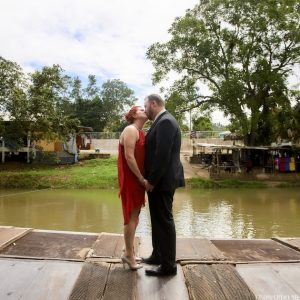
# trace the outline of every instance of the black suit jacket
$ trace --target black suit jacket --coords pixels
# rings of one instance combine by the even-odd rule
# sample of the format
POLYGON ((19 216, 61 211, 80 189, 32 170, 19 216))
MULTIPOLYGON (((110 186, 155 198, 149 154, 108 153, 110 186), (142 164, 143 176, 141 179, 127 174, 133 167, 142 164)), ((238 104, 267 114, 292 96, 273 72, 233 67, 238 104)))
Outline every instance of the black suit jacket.
POLYGON ((159 116, 154 122, 146 135, 145 142, 145 178, 154 186, 155 190, 169 191, 173 191, 178 187, 185 186, 183 168, 180 159, 181 135, 180 127, 174 117, 166 111, 159 116))

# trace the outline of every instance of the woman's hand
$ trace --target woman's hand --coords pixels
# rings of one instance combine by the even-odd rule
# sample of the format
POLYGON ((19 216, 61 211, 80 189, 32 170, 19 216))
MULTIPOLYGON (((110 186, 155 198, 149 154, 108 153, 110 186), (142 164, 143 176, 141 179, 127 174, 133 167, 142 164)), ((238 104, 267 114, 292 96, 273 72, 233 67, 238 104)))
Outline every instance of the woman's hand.
POLYGON ((144 181, 145 187, 147 192, 152 192, 152 191, 154 188, 154 186, 149 183, 148 180, 145 179, 144 181))

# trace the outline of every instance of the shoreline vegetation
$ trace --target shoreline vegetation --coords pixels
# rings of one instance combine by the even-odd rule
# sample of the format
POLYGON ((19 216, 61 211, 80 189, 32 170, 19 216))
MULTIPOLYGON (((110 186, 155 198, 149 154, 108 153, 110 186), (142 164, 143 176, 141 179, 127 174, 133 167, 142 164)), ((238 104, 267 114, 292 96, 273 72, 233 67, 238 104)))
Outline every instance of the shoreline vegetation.
MULTIPOLYGON (((19 164, 6 164, 0 165, 0 189, 45 189, 49 188, 58 189, 84 189, 88 188, 95 189, 118 189, 117 172, 117 157, 113 156, 106 159, 99 159, 85 160, 73 165, 57 165, 51 166, 19 164)), ((278 187, 282 188, 289 187, 300 187, 300 182, 284 182, 278 183, 263 181, 242 181, 233 179, 217 181, 210 179, 198 177, 194 177, 186 179, 186 188, 206 188, 210 189, 227 188, 259 188, 278 187)))

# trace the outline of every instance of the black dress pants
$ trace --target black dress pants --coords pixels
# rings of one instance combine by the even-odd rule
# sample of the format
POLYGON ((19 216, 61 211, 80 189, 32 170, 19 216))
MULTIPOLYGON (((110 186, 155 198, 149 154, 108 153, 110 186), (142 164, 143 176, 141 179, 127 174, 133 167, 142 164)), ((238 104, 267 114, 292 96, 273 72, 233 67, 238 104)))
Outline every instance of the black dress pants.
POLYGON ((148 197, 151 220, 152 234, 152 242, 153 250, 152 255, 160 259, 162 267, 169 269, 173 269, 176 264, 176 235, 175 226, 172 209, 173 207, 173 198, 175 191, 158 191, 154 190, 153 192, 148 192, 148 197))

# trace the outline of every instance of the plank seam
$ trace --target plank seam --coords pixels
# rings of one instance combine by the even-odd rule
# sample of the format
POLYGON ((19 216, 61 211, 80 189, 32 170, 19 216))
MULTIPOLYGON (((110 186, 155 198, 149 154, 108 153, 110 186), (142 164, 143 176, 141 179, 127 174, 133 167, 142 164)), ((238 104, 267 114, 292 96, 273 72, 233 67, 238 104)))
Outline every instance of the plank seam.
POLYGON ((178 263, 182 266, 188 265, 191 264, 205 264, 209 265, 214 264, 229 264, 233 265, 244 264, 267 264, 265 263, 272 264, 281 264, 296 263, 300 263, 300 260, 290 260, 272 261, 210 261, 192 260, 184 260, 186 261, 181 261, 178 263))
POLYGON ((287 246, 287 247, 297 251, 298 252, 300 252, 300 249, 296 246, 290 244, 277 238, 270 238, 273 240, 285 246, 287 246))
POLYGON ((187 277, 186 271, 187 272, 183 267, 182 269, 183 273, 186 287, 187 287, 188 295, 189 295, 189 299, 195 299, 193 293, 192 288, 189 282, 186 277, 187 277))
MULTIPOLYGON (((13 243, 26 235, 30 232, 33 231, 33 228, 29 228, 20 234, 14 237, 13 237, 0 246, 0 250, 3 250, 4 249, 13 243)), ((14 226, 13 228, 15 228, 14 226)))
POLYGON ((56 261, 66 261, 77 262, 81 262, 81 263, 85 261, 84 259, 80 259, 64 258, 60 258, 42 257, 38 257, 20 256, 8 255, 0 254, 0 258, 9 258, 16 259, 33 260, 38 260, 45 261, 43 260, 56 261))
POLYGON ((109 275, 111 269, 111 265, 110 263, 106 276, 105 283, 102 296, 101 298, 102 300, 104 296, 108 285, 108 281, 109 275))

